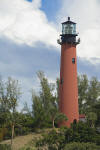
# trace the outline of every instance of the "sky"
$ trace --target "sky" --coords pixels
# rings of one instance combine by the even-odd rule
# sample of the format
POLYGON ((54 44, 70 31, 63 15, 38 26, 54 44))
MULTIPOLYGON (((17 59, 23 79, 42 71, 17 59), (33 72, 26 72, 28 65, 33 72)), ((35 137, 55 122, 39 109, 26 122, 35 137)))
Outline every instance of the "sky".
POLYGON ((57 44, 57 40, 61 32, 61 22, 66 21, 69 15, 71 18, 71 20, 77 23, 77 31, 81 40, 81 44, 77 46, 77 68, 78 74, 87 74, 88 77, 96 76, 100 81, 100 70, 99 72, 100 64, 100 8, 100 4, 99 0, 55 0, 0 0, 0 54, 1 52, 0 59, 0 74, 3 78, 5 80, 10 76, 15 79, 19 81, 21 87, 22 93, 22 97, 21 97, 19 109, 22 108, 25 101, 31 106, 31 92, 30 92, 33 87, 37 92, 40 88, 39 81, 36 74, 37 71, 42 70, 48 78, 50 82, 55 82, 56 78, 59 77, 60 63, 60 45, 57 44))

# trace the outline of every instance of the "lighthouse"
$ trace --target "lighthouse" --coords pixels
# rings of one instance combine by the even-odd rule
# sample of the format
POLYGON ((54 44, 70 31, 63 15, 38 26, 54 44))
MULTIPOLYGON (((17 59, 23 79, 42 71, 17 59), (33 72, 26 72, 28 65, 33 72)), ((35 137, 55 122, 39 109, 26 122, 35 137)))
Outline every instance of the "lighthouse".
POLYGON ((73 123, 74 120, 78 121, 79 119, 78 102, 78 93, 77 76, 77 64, 76 49, 76 45, 80 43, 80 39, 77 40, 76 38, 78 35, 76 32, 76 23, 72 22, 70 19, 70 17, 69 16, 67 21, 62 23, 62 33, 60 36, 61 38, 57 41, 61 46, 61 55, 60 72, 60 82, 59 101, 59 106, 60 112, 66 115, 68 119, 68 121, 63 121, 65 122, 60 123, 60 126, 65 126, 70 127, 71 123, 73 123))

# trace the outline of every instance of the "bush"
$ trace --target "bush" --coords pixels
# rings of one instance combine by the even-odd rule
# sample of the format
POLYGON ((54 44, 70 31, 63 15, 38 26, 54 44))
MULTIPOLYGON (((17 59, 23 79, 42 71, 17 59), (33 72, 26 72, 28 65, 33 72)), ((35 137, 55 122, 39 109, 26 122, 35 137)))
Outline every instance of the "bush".
POLYGON ((26 127, 22 127, 18 128, 19 127, 15 128, 15 136, 24 135, 26 135, 30 133, 31 132, 33 132, 31 130, 33 129, 26 127))
POLYGON ((4 138, 8 131, 7 128, 0 128, 0 141, 4 140, 4 138))
POLYGON ((100 150, 100 146, 95 145, 97 144, 91 143, 83 143, 76 142, 67 144, 66 145, 64 149, 65 150, 100 150))
POLYGON ((0 128, 0 141, 2 141, 4 136, 2 130, 2 128, 0 128))
POLYGON ((43 135, 43 138, 42 138, 36 142, 36 147, 39 147, 37 148, 42 150, 43 149, 44 150, 48 148, 48 150, 59 150, 63 148, 64 146, 65 137, 62 133, 57 131, 53 129, 53 130, 50 131, 50 132, 43 135))
MULTIPOLYGON (((58 130, 53 130, 48 133, 44 134, 42 138, 36 142, 36 146, 40 149, 40 148, 45 146, 46 147, 51 150, 51 149, 54 150, 63 150, 66 144, 74 142, 79 143, 77 142, 84 143, 94 143, 98 145, 100 145, 100 136, 98 132, 94 129, 89 127, 85 124, 81 123, 76 123, 78 124, 73 124, 71 128, 61 128, 58 130)), ((79 149, 75 149, 73 150, 77 150, 79 149)), ((91 150, 93 149, 88 149, 91 150)), ((80 145, 82 145, 81 143, 80 145)), ((84 150, 83 148, 82 150, 84 150)))
POLYGON ((31 129, 27 127, 22 127, 21 133, 22 135, 26 135, 31 132, 31 129))
MULTIPOLYGON (((72 124, 71 129, 70 133, 69 131, 70 134, 68 134, 68 132, 67 130, 65 134, 66 136, 66 141, 69 142, 82 142, 87 143, 85 142, 93 143, 97 143, 99 136, 99 135, 96 130, 95 128, 90 128, 87 124, 80 122, 76 123, 78 124, 72 124)), ((98 143, 99 145, 99 142, 98 143)))
POLYGON ((10 139, 11 137, 11 128, 7 128, 7 131, 4 137, 4 140, 10 139))
POLYGON ((19 150, 36 150, 33 148, 28 147, 26 148, 22 148, 19 150))
POLYGON ((11 150, 11 146, 6 144, 0 144, 0 150, 11 150))

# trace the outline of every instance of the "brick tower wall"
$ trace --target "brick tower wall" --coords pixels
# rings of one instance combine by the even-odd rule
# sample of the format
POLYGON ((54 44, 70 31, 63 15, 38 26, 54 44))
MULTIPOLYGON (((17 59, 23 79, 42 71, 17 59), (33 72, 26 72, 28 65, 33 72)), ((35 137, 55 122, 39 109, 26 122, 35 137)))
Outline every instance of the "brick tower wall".
POLYGON ((65 44, 62 44, 61 49, 61 58, 60 75, 60 101, 59 105, 60 107, 60 111, 66 115, 68 119, 68 121, 63 122, 59 125, 62 125, 70 127, 70 125, 76 118, 77 122, 79 120, 78 103, 78 94, 77 77, 77 64, 76 49, 76 45, 72 45, 67 43, 63 43, 65 44), (73 62, 72 61, 73 58, 75 58, 75 63, 73 62))

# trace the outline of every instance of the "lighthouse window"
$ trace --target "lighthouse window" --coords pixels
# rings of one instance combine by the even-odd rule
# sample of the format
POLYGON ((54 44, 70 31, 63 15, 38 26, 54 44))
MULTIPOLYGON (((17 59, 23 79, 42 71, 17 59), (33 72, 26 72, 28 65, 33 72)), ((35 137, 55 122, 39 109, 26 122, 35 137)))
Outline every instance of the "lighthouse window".
POLYGON ((63 78, 61 78, 60 84, 63 84, 63 78))
POLYGON ((75 58, 72 58, 72 63, 75 64, 75 58))

